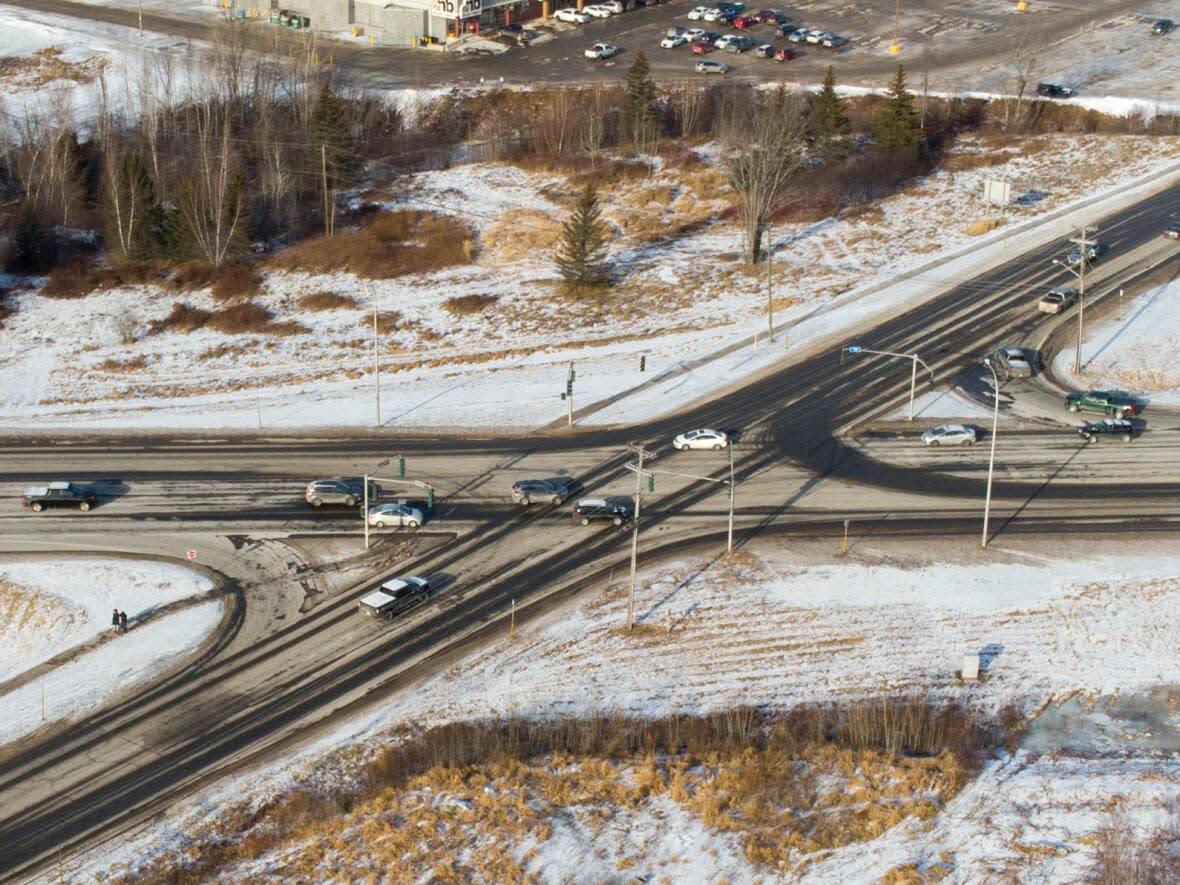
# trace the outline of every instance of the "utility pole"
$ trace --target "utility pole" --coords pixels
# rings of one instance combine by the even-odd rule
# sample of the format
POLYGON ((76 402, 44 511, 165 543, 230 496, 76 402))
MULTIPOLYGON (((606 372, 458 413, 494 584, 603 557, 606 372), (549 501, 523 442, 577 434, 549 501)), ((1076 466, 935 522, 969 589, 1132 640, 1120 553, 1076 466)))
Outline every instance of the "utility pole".
POLYGON ((634 601, 636 582, 637 554, 638 535, 641 511, 641 499, 643 475, 643 467, 645 458, 655 460, 655 454, 647 451, 641 444, 629 444, 627 448, 638 456, 638 464, 636 474, 635 508, 633 513, 632 544, 630 564, 630 580, 627 615, 627 627, 628 633, 633 629, 634 601))
POLYGON ((364 539, 364 550, 368 551, 370 542, 369 537, 369 477, 366 473, 363 477, 364 488, 363 493, 364 502, 363 513, 364 539))
POLYGON ((566 392, 563 398, 567 400, 567 426, 572 427, 573 421, 573 387, 576 376, 573 360, 571 361, 569 367, 567 378, 566 392))
POLYGON ((985 509, 981 545, 984 549, 988 543, 988 526, 990 511, 990 502, 992 487, 996 438, 998 427, 999 383, 997 374, 990 358, 985 358, 983 362, 993 375, 994 387, 993 386, 994 396, 993 423, 991 438, 988 475, 985 502, 985 509))
POLYGON ((771 232, 768 227, 767 234, 767 300, 768 322, 768 343, 773 343, 773 291, 772 272, 773 246, 771 232))
POLYGON ((1082 358, 1084 311, 1085 281, 1085 273, 1089 260, 1088 251, 1091 246, 1097 247, 1097 240, 1089 240, 1089 234, 1096 232, 1096 228, 1091 226, 1083 226, 1080 230, 1080 235, 1068 241, 1078 246, 1079 254, 1079 261, 1077 269, 1055 258, 1053 263, 1062 267, 1074 275, 1079 281, 1078 296, 1079 294, 1077 336, 1074 369, 1074 374, 1079 374, 1082 366, 1082 358))
POLYGON ((332 233, 332 215, 329 196, 326 154, 326 142, 321 147, 322 186, 323 192, 325 235, 330 237, 332 233))
POLYGON ((138 28, 139 36, 143 37, 143 0, 139 0, 138 5, 138 28))
POLYGON ((379 340, 377 293, 374 288, 373 297, 373 355, 374 361, 375 395, 376 427, 382 427, 381 406, 380 375, 379 340))
POLYGON ((733 549, 734 517, 735 487, 734 478, 733 443, 731 439, 727 444, 727 448, 729 459, 729 505, 728 524, 727 553, 732 555, 733 549))

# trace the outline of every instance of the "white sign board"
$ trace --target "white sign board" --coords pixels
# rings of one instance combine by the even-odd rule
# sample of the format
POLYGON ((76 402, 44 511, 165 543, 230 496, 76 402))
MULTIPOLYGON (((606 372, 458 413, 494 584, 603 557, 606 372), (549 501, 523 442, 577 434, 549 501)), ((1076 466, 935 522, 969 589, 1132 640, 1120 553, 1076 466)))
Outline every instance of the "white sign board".
POLYGON ((992 204, 1005 205, 1010 201, 1011 187, 1010 183, 1002 181, 988 180, 984 182, 983 191, 983 197, 984 201, 992 204))
MULTIPOLYGON (((436 16, 447 18, 466 18, 477 16, 481 13, 484 6, 483 0, 432 0, 431 13, 436 16)), ((503 4, 489 3, 490 6, 503 4)))

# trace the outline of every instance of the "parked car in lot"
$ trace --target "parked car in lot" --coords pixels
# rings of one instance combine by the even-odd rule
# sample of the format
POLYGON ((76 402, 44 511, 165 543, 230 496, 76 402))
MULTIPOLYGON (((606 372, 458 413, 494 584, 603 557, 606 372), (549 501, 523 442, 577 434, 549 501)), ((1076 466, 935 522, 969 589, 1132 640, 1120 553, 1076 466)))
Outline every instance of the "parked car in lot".
POLYGON ((971 445, 976 441, 977 435, 974 428, 959 424, 947 424, 932 428, 921 435, 921 441, 928 446, 957 445, 971 445))
POLYGON ((710 7, 701 18, 705 21, 714 23, 722 20, 723 12, 725 11, 718 7, 710 7))
POLYGON ((597 4, 595 4, 607 10, 612 14, 621 14, 626 10, 621 0, 605 0, 597 4))
POLYGON ((705 6, 697 6, 690 11, 687 15, 687 18, 691 21, 699 21, 704 20, 704 16, 710 11, 711 7, 705 6))
POLYGON ((765 42, 754 47, 755 55, 761 58, 773 58, 775 51, 775 47, 771 44, 765 42))
POLYGON ((994 354, 994 361, 999 366, 1005 378, 1028 378, 1032 376, 1033 372, 1031 363, 1023 349, 1015 347, 1002 347, 994 354))
POLYGON ((613 57, 619 52, 618 47, 613 44, 605 42, 600 42, 585 50, 585 58, 593 60, 601 60, 613 57))
POLYGON ((391 620, 402 612, 428 599, 430 586, 426 579, 414 576, 407 576, 386 581, 376 590, 361 598, 358 603, 359 611, 375 619, 391 620))
POLYGON ((1128 415, 1138 414, 1139 406, 1129 397, 1119 392, 1094 390, 1068 394, 1065 400, 1065 406, 1070 412, 1075 413, 1082 411, 1100 413, 1120 419, 1128 415))
POLYGON ((798 27, 785 34, 786 38, 793 43, 799 43, 806 42, 810 29, 803 27, 798 27))
POLYGON ((699 28, 692 28, 685 31, 684 33, 689 42, 693 43, 706 38, 708 34, 706 30, 699 28))
POLYGON ((706 59, 696 62, 695 69, 697 73, 708 74, 719 74, 723 75, 728 72, 729 66, 721 62, 706 59))
POLYGON ((711 429, 694 429, 676 436, 673 440, 673 447, 680 451, 692 449, 707 449, 720 450, 725 448, 729 443, 728 436, 723 432, 711 429))
POLYGON ((775 49, 773 57, 775 61, 782 62, 793 60, 797 57, 796 51, 788 47, 779 47, 775 49))
POLYGON ((740 29, 747 29, 755 27, 761 23, 751 14, 744 14, 735 17, 732 22, 734 27, 740 29))
POLYGON ((675 35, 667 35, 661 40, 660 47, 666 49, 673 49, 688 43, 690 39, 683 33, 675 35))
POLYGON ((691 49, 694 54, 706 54, 712 52, 715 47, 715 41, 711 40, 707 37, 693 43, 691 49))
POLYGON ((583 24, 591 21, 591 16, 574 8, 564 8, 555 12, 553 16, 556 20, 567 23, 578 24, 583 24))
POLYGON ((21 499, 22 505, 36 512, 42 512, 45 508, 67 506, 74 507, 84 512, 89 511, 97 502, 97 494, 92 487, 68 481, 55 481, 43 486, 26 488, 21 499))
POLYGON ((1164 233, 1166 237, 1174 239, 1180 239, 1180 223, 1175 223, 1168 226, 1164 233))
POLYGON ((738 39, 739 35, 733 34, 726 34, 717 38, 714 42, 714 48, 721 50, 723 50, 734 40, 738 39))
MULTIPOLYGON (((309 482, 305 489, 305 499, 307 503, 316 508, 326 505, 340 505, 352 507, 362 503, 365 497, 363 478, 346 478, 317 480, 309 482)), ((373 481, 369 481, 369 499, 376 498, 381 488, 373 481)))
POLYGON ((818 45, 827 32, 814 28, 808 30, 804 38, 805 42, 812 45, 818 45))
POLYGON ((1174 27, 1173 21, 1169 19, 1160 19, 1152 24, 1151 33, 1154 35, 1164 35, 1170 32, 1174 27))
POLYGON ((1074 91, 1059 84, 1043 82, 1036 86, 1036 95, 1049 98, 1067 98, 1073 96, 1074 91))
POLYGON ((422 511, 404 504, 396 503, 384 503, 369 508, 368 519, 369 525, 381 529, 394 526, 403 526, 411 528, 416 528, 420 526, 424 519, 422 511))
POLYGON ((1069 309, 1079 296, 1076 288, 1064 287, 1055 287, 1039 300, 1037 306, 1039 311, 1051 314, 1059 314, 1069 309))
POLYGON ((573 508, 573 520, 584 526, 588 525, 593 521, 600 521, 607 520, 618 526, 632 519, 634 512, 634 507, 630 499, 618 499, 588 498, 579 500, 573 508))
MULTIPOLYGON (((1087 245, 1086 250, 1086 261, 1088 265, 1096 263, 1103 251, 1102 246, 1097 243, 1087 245)), ((1080 245, 1075 247, 1067 253, 1065 260, 1066 264, 1071 267, 1076 267, 1080 265, 1082 254, 1080 245)))
POLYGON ((594 5, 583 6, 583 12, 592 17, 602 19, 609 18, 613 13, 610 9, 602 5, 594 5))
POLYGON ((819 41, 819 45, 823 48, 836 49, 848 43, 847 39, 839 35, 828 32, 824 32, 819 41))
POLYGON ((1088 423, 1078 429, 1078 433, 1090 443, 1097 443, 1100 437, 1105 435, 1118 437, 1124 442, 1130 442, 1141 432, 1137 426, 1128 420, 1115 418, 1106 418, 1100 421, 1088 423))
POLYGON ((768 24, 776 27, 780 27, 784 24, 790 22, 789 17, 783 13, 775 10, 761 10, 753 14, 761 24, 768 24))
POLYGON ((744 35, 736 35, 723 47, 727 51, 736 54, 742 53, 750 49, 755 45, 755 41, 751 38, 744 35))
POLYGON ((552 478, 548 479, 528 479, 515 482, 511 489, 512 501, 526 507, 535 502, 546 501, 556 504, 562 503, 573 493, 574 485, 572 480, 561 478, 552 478))

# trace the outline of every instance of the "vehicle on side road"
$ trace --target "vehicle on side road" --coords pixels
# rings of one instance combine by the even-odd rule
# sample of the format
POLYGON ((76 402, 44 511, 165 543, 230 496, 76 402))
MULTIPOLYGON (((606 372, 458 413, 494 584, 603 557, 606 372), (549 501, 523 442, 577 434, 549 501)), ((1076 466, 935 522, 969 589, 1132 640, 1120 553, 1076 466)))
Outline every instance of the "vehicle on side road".
POLYGON ((599 521, 608 520, 618 527, 633 518, 634 510, 633 504, 629 499, 625 500, 597 498, 580 499, 573 509, 573 520, 584 526, 588 525, 593 521, 599 521))
POLYGON ((1136 402, 1124 394, 1113 391, 1092 390, 1092 391, 1072 393, 1065 398, 1065 406, 1071 412, 1075 413, 1081 411, 1100 413, 1120 419, 1128 415, 1138 414, 1139 408, 1136 402))
POLYGON ((1036 86, 1036 95, 1048 98, 1068 98, 1074 95, 1073 90, 1056 83, 1041 82, 1036 86))
MULTIPOLYGON (((1087 244, 1086 251, 1086 262, 1088 266, 1097 262, 1104 251, 1100 243, 1087 244)), ((1071 267, 1076 267, 1080 266, 1082 253, 1080 244, 1068 252, 1065 258, 1065 263, 1071 267)))
POLYGON ((375 619, 391 620, 402 612, 428 599, 430 586, 426 579, 414 576, 407 576, 386 581, 378 588, 360 599, 358 603, 358 610, 375 619))
POLYGON ((704 16, 710 11, 711 7, 705 6, 696 6, 687 15, 688 20, 693 21, 699 21, 704 20, 704 16))
POLYGON ((1055 287, 1039 300, 1037 306, 1040 312, 1052 314, 1059 314, 1069 309, 1079 296, 1077 290, 1071 287, 1055 287))
POLYGON ((1003 376, 1007 378, 1030 378, 1033 373, 1032 365, 1023 349, 1014 347, 1002 347, 994 354, 994 360, 1001 368, 1003 376))
POLYGON ((1168 226, 1164 233, 1166 237, 1174 239, 1180 239, 1180 223, 1175 223, 1168 226))
POLYGON ((425 521, 422 511, 404 504, 396 503, 383 503, 370 508, 368 515, 369 525, 381 529, 394 526, 403 526, 411 528, 417 528, 425 521))
MULTIPOLYGON (((316 508, 326 505, 340 505, 351 507, 361 504, 364 499, 364 478, 344 478, 317 480, 309 482, 305 489, 305 499, 307 503, 316 508)), ((381 489, 375 482, 369 481, 369 498, 374 500, 378 495, 381 489)))
POLYGON ((1116 436, 1124 442, 1130 442, 1141 432, 1134 423, 1124 419, 1106 418, 1100 421, 1088 423, 1078 429, 1078 433, 1090 443, 1096 443, 1102 435, 1116 436))
POLYGON ((688 37, 683 33, 675 35, 667 35, 661 40, 660 47, 666 49, 673 49, 686 44, 689 42, 688 37))
POLYGON ((563 478, 551 478, 549 479, 530 479, 520 480, 514 483, 511 489, 511 493, 513 501, 525 507, 535 502, 546 501, 556 504, 561 504, 573 493, 575 486, 574 481, 563 478))
POLYGON ((603 42, 594 44, 591 48, 585 50, 585 58, 593 60, 601 60, 613 57, 619 52, 618 47, 610 43, 603 42))
POLYGON ((711 429, 694 429, 681 434, 674 438, 672 443, 674 448, 680 451, 685 451, 691 449, 703 449, 720 450, 725 448, 729 443, 728 436, 723 432, 711 429))
POLYGON ((567 23, 576 24, 583 24, 587 23, 591 20, 591 16, 572 7, 559 10, 552 15, 556 20, 567 23))
POLYGON ((977 434, 974 428, 958 424, 947 424, 932 428, 921 435, 922 442, 928 446, 957 445, 973 445, 977 438, 977 434))
POLYGON ((1151 34, 1158 36, 1167 34, 1174 28, 1174 24, 1172 20, 1168 19, 1160 19, 1153 23, 1151 30, 1151 34))
POLYGON ((50 507, 72 506, 84 512, 91 510, 97 500, 97 494, 92 487, 68 481, 53 481, 44 486, 26 488, 21 499, 22 505, 36 512, 41 512, 50 507))
POLYGON ((703 60, 696 63, 695 67, 696 73, 709 74, 719 74, 723 75, 728 72, 729 66, 721 62, 710 60, 703 60))

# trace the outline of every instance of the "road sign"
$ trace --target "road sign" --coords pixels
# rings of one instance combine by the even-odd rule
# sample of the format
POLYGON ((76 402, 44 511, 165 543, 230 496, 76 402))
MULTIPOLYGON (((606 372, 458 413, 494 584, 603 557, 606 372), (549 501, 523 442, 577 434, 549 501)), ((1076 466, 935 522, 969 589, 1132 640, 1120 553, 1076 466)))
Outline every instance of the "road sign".
POLYGON ((860 346, 850 346, 845 349, 849 353, 860 353, 862 349, 860 346))
POLYGON ((191 549, 186 551, 186 558, 190 560, 195 560, 197 556, 197 551, 191 549))
POLYGON ((983 187, 983 198, 985 202, 998 205, 1006 205, 1010 202, 1011 196, 1011 186, 1009 182, 993 180, 985 180, 983 187))

